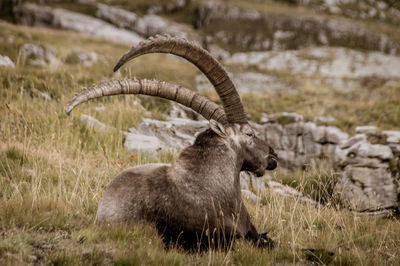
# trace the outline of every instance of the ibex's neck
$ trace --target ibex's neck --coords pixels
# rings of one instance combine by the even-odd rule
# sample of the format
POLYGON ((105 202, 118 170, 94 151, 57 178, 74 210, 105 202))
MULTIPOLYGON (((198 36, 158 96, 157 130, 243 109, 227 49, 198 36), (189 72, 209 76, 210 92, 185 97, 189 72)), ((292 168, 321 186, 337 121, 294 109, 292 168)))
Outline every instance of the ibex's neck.
POLYGON ((198 137, 193 145, 184 149, 174 165, 174 167, 180 168, 185 174, 185 178, 188 178, 195 182, 199 180, 211 186, 221 183, 221 187, 231 191, 240 189, 239 174, 243 164, 243 159, 238 156, 237 152, 232 149, 229 144, 224 142, 211 131, 204 132, 198 137))

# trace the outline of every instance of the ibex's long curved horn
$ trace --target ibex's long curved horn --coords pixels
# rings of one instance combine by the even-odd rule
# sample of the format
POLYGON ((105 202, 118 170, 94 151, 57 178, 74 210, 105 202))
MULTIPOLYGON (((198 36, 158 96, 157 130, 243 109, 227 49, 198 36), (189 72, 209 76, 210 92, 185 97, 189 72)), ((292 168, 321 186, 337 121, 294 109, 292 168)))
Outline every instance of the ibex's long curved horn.
POLYGON ((149 53, 168 53, 183 57, 198 67, 206 76, 214 86, 222 102, 228 121, 232 123, 247 123, 247 118, 237 91, 232 81, 223 67, 211 54, 196 43, 181 38, 173 37, 166 35, 156 35, 155 37, 151 37, 148 39, 131 48, 118 62, 114 69, 115 72, 125 63, 130 60, 141 55, 149 53))
POLYGON ((154 80, 138 79, 134 78, 120 81, 116 80, 93 85, 89 88, 85 88, 78 94, 67 104, 66 111, 68 115, 77 105, 98 97, 123 94, 139 94, 155 96, 175 101, 183 105, 192 109, 200 114, 208 120, 213 119, 225 124, 227 123, 227 119, 224 110, 218 105, 207 98, 195 92, 183 87, 169 83, 154 80))

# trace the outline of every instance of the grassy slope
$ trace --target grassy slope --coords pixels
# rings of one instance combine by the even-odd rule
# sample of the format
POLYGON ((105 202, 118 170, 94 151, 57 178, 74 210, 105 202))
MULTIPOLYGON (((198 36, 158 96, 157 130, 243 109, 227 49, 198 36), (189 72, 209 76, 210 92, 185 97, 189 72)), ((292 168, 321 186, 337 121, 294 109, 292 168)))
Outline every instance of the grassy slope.
MULTIPOLYGON (((122 130, 137 124, 142 116, 142 111, 131 104, 134 97, 113 97, 78 107, 70 118, 65 115, 64 106, 79 88, 112 76, 111 67, 116 60, 128 47, 67 32, 27 28, 0 24, 1 36, 14 36, 14 43, 0 42, 0 54, 7 54, 18 66, 13 70, 1 69, 0 79, 0 264, 19 265, 36 259, 47 264, 106 264, 135 265, 144 264, 161 265, 214 264, 249 264, 258 265, 276 263, 288 264, 305 259, 342 264, 376 264, 380 262, 395 263, 400 259, 400 225, 398 220, 368 218, 357 218, 345 211, 338 211, 331 207, 317 209, 271 195, 262 195, 263 200, 257 205, 247 204, 253 220, 260 231, 268 231, 274 239, 280 242, 280 247, 270 252, 257 249, 244 241, 238 241, 233 250, 226 252, 215 251, 202 254, 187 254, 177 249, 166 251, 152 226, 119 227, 99 228, 93 224, 97 205, 106 185, 116 173, 129 166, 151 162, 172 162, 174 155, 166 154, 154 159, 144 158, 139 154, 135 156, 126 153, 122 146, 122 136, 114 131, 103 133, 88 129, 80 124, 79 119, 81 113, 93 115, 101 121, 122 130), (63 65, 57 68, 36 69, 23 64, 18 55, 18 48, 25 42, 54 46, 62 60, 73 49, 93 50, 104 56, 105 61, 86 69, 76 65, 63 65), (46 92, 54 99, 49 101, 40 96, 40 92, 46 92), (96 105, 108 108, 106 112, 95 111, 96 105), (312 254, 302 249, 317 249, 312 254), (334 257, 330 256, 327 251, 334 252, 334 257)), ((122 71, 122 77, 132 72, 142 77, 154 77, 192 87, 196 70, 180 60, 162 55, 152 55, 139 58, 122 71)), ((315 181, 333 174, 320 170, 315 170, 310 173, 298 174, 299 184, 304 183, 304 177, 313 176, 315 181)), ((274 179, 285 179, 288 175, 276 173, 274 179)), ((154 109, 158 106, 158 102, 146 100, 154 109)))

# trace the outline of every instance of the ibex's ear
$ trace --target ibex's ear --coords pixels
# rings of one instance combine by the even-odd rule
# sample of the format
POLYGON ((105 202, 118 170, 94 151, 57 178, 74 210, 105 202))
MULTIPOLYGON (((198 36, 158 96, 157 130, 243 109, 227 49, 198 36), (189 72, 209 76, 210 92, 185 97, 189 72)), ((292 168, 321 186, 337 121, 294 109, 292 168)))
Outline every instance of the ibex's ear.
POLYGON ((215 120, 211 119, 209 122, 211 130, 215 132, 218 135, 222 137, 226 137, 228 135, 223 124, 220 123, 215 120))

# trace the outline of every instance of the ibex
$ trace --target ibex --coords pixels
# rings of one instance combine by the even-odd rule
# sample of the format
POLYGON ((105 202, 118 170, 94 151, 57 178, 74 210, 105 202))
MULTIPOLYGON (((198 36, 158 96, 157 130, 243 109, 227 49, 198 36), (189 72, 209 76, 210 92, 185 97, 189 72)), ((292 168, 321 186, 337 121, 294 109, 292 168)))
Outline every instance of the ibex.
POLYGON ((86 88, 69 102, 66 109, 68 115, 75 106, 92 99, 108 95, 129 94, 140 94, 156 96, 172 100, 192 109, 210 121, 210 128, 199 134, 192 145, 184 149, 173 165, 161 164, 150 164, 128 168, 116 176, 107 187, 97 211, 96 222, 106 224, 147 222, 154 223, 158 231, 166 243, 175 243, 187 249, 218 247, 226 247, 232 244, 234 239, 244 237, 260 247, 272 247, 275 243, 265 234, 259 234, 252 223, 241 198, 240 171, 249 171, 260 177, 267 170, 274 170, 277 166, 277 155, 267 143, 255 136, 253 127, 249 124, 236 88, 223 67, 204 49, 197 44, 180 38, 159 35, 148 39, 131 48, 119 61, 113 70, 116 71, 129 60, 147 53, 167 53, 183 57, 199 68, 207 77, 215 88, 223 104, 223 109, 217 104, 193 91, 180 86, 154 80, 127 79, 120 81, 111 81, 86 88))

